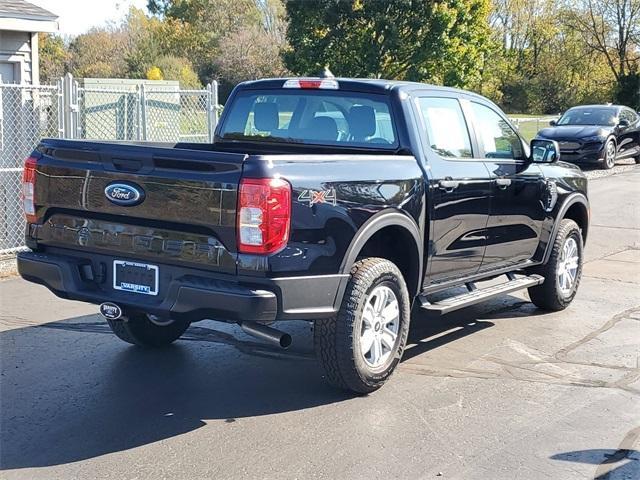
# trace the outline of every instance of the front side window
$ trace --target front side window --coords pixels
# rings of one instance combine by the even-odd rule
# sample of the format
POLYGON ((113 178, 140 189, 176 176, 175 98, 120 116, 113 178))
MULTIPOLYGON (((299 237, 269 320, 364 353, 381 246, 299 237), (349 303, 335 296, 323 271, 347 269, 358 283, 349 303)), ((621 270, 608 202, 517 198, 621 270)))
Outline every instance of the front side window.
POLYGON ((462 158, 472 158, 472 153, 470 137, 460 104, 457 99, 436 97, 420 97, 418 101, 419 107, 426 129, 429 144, 434 151, 443 157, 462 158))
POLYGON ((471 102, 471 107, 474 117, 474 122, 476 134, 484 152, 484 158, 515 159, 524 159, 524 154, 523 147, 520 138, 507 121, 492 109, 484 105, 475 102, 471 102))
POLYGON ((256 142, 291 143, 384 149, 395 149, 398 144, 393 127, 390 110, 386 97, 379 95, 351 92, 316 90, 267 90, 261 91, 247 90, 239 93, 235 98, 228 116, 221 127, 219 138, 223 140, 234 140, 256 142))

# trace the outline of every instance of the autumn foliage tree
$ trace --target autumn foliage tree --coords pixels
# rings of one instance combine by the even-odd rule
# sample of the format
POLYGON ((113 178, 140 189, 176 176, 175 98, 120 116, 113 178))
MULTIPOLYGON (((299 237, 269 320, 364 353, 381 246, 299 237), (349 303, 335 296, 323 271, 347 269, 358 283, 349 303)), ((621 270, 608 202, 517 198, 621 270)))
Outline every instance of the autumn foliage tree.
POLYGON ((59 36, 46 33, 39 33, 39 40, 40 76, 40 82, 46 84, 54 83, 58 79, 66 73, 68 64, 72 55, 65 44, 63 39, 59 36))
POLYGON ((459 86, 469 86, 480 78, 479 68, 488 50, 489 28, 487 21, 490 5, 489 0, 390 0, 386 1, 342 0, 320 0, 312 2, 304 0, 287 0, 286 5, 289 22, 287 38, 291 48, 285 54, 286 65, 295 73, 308 75, 317 72, 327 64, 337 75, 357 77, 379 77, 404 80, 422 81, 459 86))
POLYGON ((214 79, 220 82, 222 100, 237 82, 264 77, 290 75, 315 75, 326 66, 339 76, 370 77, 420 81, 468 88, 491 98, 511 113, 556 113, 576 104, 618 101, 640 109, 640 0, 148 0, 148 11, 132 8, 121 23, 93 29, 70 40, 43 33, 40 40, 41 82, 50 84, 69 70, 77 77, 111 77, 177 80, 186 88, 198 88, 214 79))
POLYGON ((163 20, 167 50, 178 53, 194 61, 195 67, 201 79, 208 81, 212 79, 220 80, 229 87, 240 81, 265 76, 280 75, 284 70, 280 54, 285 42, 285 30, 284 9, 280 0, 149 0, 148 7, 151 12, 163 20))

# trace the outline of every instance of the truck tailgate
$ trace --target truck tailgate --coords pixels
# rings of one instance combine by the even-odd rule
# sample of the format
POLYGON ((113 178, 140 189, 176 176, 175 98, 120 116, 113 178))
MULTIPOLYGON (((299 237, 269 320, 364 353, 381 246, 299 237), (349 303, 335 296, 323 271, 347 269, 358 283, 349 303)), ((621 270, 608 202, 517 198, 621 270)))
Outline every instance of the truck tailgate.
POLYGON ((131 258, 186 262, 223 272, 235 272, 237 191, 245 155, 212 151, 210 146, 195 148, 175 147, 171 144, 152 144, 110 143, 45 139, 38 148, 40 155, 36 176, 36 209, 38 224, 31 227, 30 236, 42 245, 108 253, 131 258), (141 193, 142 200, 129 205, 119 204, 108 197, 107 188, 118 184, 126 185, 141 193))

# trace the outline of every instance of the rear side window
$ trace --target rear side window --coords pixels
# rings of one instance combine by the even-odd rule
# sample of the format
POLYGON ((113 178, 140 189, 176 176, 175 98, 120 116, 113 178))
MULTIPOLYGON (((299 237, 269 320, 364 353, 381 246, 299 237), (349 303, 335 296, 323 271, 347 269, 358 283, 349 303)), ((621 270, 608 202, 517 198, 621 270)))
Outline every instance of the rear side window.
POLYGON ((472 152, 470 138, 460 104, 456 98, 422 97, 418 99, 419 106, 427 132, 428 141, 432 149, 442 157, 465 158, 472 158, 472 152))
POLYGON ((523 147, 520 138, 510 125, 499 115, 495 111, 488 107, 471 101, 471 109, 474 115, 476 135, 484 151, 484 158, 513 159, 524 159, 523 147))
POLYGON ((625 109, 623 109, 620 114, 618 118, 626 120, 631 124, 633 124, 637 120, 637 116, 633 111, 625 109))
POLYGON ((342 146, 349 147, 394 148, 398 146, 392 123, 389 105, 385 96, 350 92, 315 90, 269 90, 261 91, 245 90, 237 95, 219 134, 222 140, 261 141, 280 143, 293 143, 342 146))

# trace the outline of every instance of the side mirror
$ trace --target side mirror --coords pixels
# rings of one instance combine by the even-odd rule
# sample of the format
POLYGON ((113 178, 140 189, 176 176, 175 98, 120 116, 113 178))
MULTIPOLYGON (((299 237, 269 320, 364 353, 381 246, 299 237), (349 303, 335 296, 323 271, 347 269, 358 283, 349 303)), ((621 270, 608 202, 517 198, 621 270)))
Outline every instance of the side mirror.
POLYGON ((533 139, 530 144, 531 156, 531 161, 538 163, 550 163, 558 161, 560 158, 560 149, 558 144, 555 140, 537 139, 533 139))
POLYGON ((621 119, 620 121, 619 119, 618 126, 621 128, 626 128, 630 125, 629 121, 625 119, 621 119))
POLYGON ((557 125, 557 121, 555 120, 551 120, 549 123, 550 126, 555 126, 557 125))

